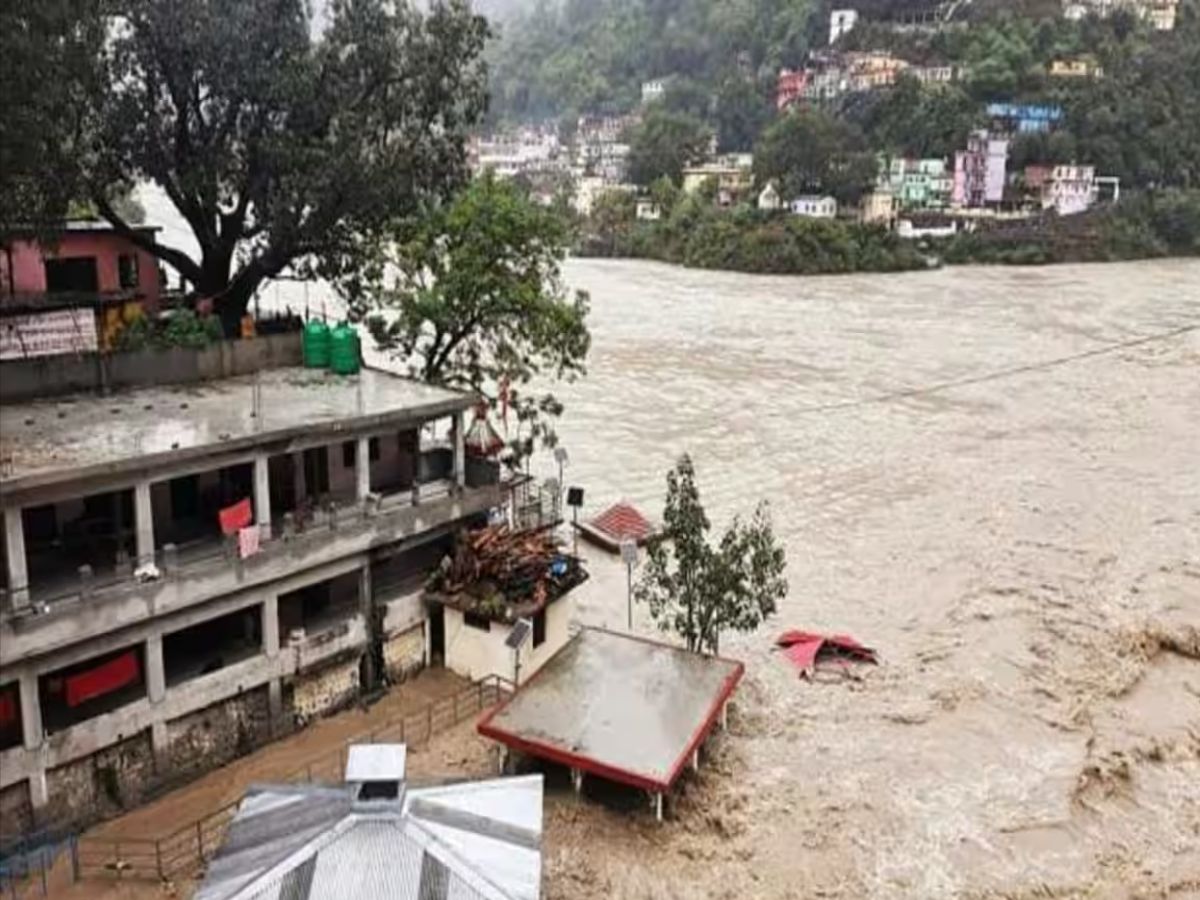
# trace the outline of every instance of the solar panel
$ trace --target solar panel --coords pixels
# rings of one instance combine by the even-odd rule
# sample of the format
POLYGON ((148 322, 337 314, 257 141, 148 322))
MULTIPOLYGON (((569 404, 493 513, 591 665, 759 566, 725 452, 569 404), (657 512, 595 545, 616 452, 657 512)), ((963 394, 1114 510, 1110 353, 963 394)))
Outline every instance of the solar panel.
POLYGON ((515 623, 509 633, 505 641, 506 646, 515 650, 520 649, 528 640, 532 631, 532 624, 530 620, 522 618, 515 623))

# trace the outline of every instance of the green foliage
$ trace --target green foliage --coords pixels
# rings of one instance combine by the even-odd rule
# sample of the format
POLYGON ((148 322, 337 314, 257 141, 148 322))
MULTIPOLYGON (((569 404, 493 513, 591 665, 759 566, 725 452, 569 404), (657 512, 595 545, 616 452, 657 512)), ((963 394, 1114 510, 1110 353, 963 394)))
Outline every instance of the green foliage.
POLYGON ((811 274, 924 269, 929 265, 923 252, 882 227, 837 220, 815 220, 782 213, 768 214, 746 207, 722 211, 698 192, 679 198, 668 216, 658 222, 634 222, 632 207, 625 211, 621 220, 610 210, 604 234, 599 233, 595 215, 588 223, 580 251, 588 255, 650 258, 692 267, 775 274, 811 274))
POLYGON ((646 566, 634 592, 638 602, 647 604, 652 617, 662 630, 671 631, 682 637, 690 651, 718 653, 720 633, 730 631, 751 632, 776 611, 778 601, 786 595, 785 556, 773 533, 766 503, 759 505, 749 523, 736 518, 715 547, 709 541, 710 523, 701 503, 691 459, 685 453, 667 476, 667 492, 662 531, 649 543, 646 566))
POLYGON ((506 25, 489 53, 492 76, 493 115, 510 119, 550 119, 566 111, 620 111, 634 108, 640 100, 640 84, 647 80, 672 76, 693 81, 710 97, 728 77, 745 75, 770 87, 780 67, 801 60, 806 52, 808 23, 815 6, 810 0, 567 0, 541 0, 522 17, 506 25))
MULTIPOLYGON (((84 185, 101 215, 215 301, 227 329, 233 329, 259 284, 288 267, 334 277, 361 263, 361 251, 394 218, 446 197, 465 176, 464 134, 483 113, 486 91, 481 56, 488 26, 461 0, 433 3, 422 13, 409 3, 378 0, 334 0, 324 31, 313 29, 304 0, 109 0, 103 11, 122 20, 122 28, 100 29, 110 39, 86 44, 86 66, 57 61, 54 51, 62 39, 52 26, 40 33, 29 55, 45 52, 52 62, 36 71, 55 87, 47 103, 51 110, 71 105, 70 126, 81 138, 70 150, 72 184, 84 185), (164 190, 193 232, 201 253, 197 259, 134 233, 109 199, 113 186, 151 180, 164 190)), ((29 18, 40 3, 19 0, 18 20, 29 18)), ((58 29, 76 30, 79 22, 68 15, 58 29)))
POLYGON ((97 82, 97 60, 105 35, 102 0, 6 0, 0 4, 0 148, 0 239, 30 227, 47 235, 66 214, 72 202, 84 193, 77 158, 87 150, 83 121, 97 82))
POLYGON ((379 347, 407 365, 412 375, 433 383, 479 393, 494 407, 506 401, 519 425, 509 444, 517 460, 530 454, 538 442, 551 447, 555 440, 551 422, 563 409, 553 394, 526 392, 535 379, 572 379, 583 372, 590 339, 586 324, 588 300, 584 292, 569 293, 559 271, 571 237, 568 225, 555 211, 538 205, 514 185, 488 176, 473 181, 445 206, 395 225, 389 244, 372 270, 362 270, 340 284, 355 317, 365 320, 379 347))
POLYGON ((136 317, 117 333, 115 348, 119 351, 134 351, 148 348, 159 349, 181 348, 200 349, 222 340, 224 335, 220 320, 214 315, 199 316, 192 310, 182 309, 154 318, 144 315, 136 317))
POLYGON ((1167 190, 1123 197, 1117 206, 1062 219, 1051 216, 1034 223, 1017 223, 960 235, 942 243, 939 249, 945 261, 952 263, 1031 264, 1104 261, 1147 258, 1169 255, 1191 256, 1200 255, 1200 191, 1167 190))
POLYGON ((755 150, 754 161, 755 175, 759 185, 775 180, 784 198, 809 193, 831 194, 841 203, 854 203, 870 188, 875 179, 877 164, 876 156, 869 151, 862 133, 854 126, 816 109, 799 109, 784 115, 765 131, 755 150))
POLYGON ((634 184, 647 185, 661 177, 666 177, 676 184, 681 183, 683 170, 689 163, 703 158, 707 151, 710 137, 708 129, 702 121, 688 114, 675 112, 656 106, 647 113, 641 123, 628 136, 630 150, 627 164, 629 178, 634 184))
POLYGON ((924 87, 914 78, 902 77, 893 89, 869 95, 850 118, 860 124, 871 147, 877 151, 920 158, 932 157, 947 158, 963 147, 971 129, 983 124, 982 107, 961 86, 952 84, 930 89, 924 87))

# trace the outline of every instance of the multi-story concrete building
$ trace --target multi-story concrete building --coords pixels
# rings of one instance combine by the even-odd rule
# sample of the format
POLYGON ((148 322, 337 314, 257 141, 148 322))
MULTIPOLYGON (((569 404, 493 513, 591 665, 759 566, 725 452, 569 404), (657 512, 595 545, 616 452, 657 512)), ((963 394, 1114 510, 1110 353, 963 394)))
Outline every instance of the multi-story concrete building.
POLYGON ((923 210, 944 208, 950 204, 953 188, 953 179, 945 160, 940 158, 928 158, 920 159, 898 157, 882 161, 879 183, 888 189, 901 210, 923 210))
POLYGON ((1026 189, 1034 194, 1034 200, 1044 210, 1054 209, 1060 217, 1085 212, 1095 204, 1099 194, 1099 190, 1094 165, 1056 165, 1052 166, 1026 166, 1023 179, 1026 189))
POLYGON ((829 45, 836 43, 844 35, 853 30, 859 18, 859 12, 854 9, 833 9, 830 14, 829 45))
POLYGON ((1007 165, 1008 141, 1002 138, 994 138, 985 130, 977 130, 969 136, 966 150, 956 152, 952 194, 952 201, 955 206, 970 208, 980 208, 1003 201, 1007 165))
POLYGON ((1179 0, 1064 0, 1064 15, 1067 19, 1077 21, 1091 15, 1107 17, 1117 10, 1130 10, 1147 22, 1155 29, 1165 31, 1173 30, 1177 20, 1179 0))
POLYGON ((189 384, 141 387, 108 395, 75 395, 6 404, 0 410, 0 503, 4 512, 3 601, 0 613, 0 815, 12 831, 36 821, 79 821, 136 803, 164 779, 221 764, 268 737, 337 707, 390 677, 396 679, 442 652, 440 630, 420 602, 423 573, 439 559, 453 528, 486 515, 502 500, 494 466, 466 455, 463 419, 474 398, 368 369, 350 378, 297 367, 189 384))

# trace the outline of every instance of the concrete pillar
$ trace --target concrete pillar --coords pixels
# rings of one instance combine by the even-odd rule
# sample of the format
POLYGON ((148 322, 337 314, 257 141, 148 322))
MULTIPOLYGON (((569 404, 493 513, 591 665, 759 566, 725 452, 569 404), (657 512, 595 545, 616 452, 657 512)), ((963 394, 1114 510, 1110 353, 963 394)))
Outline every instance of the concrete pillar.
POLYGON ((143 481, 136 484, 134 490, 134 517, 136 536, 136 554, 138 567, 155 562, 155 541, 153 515, 151 496, 151 486, 149 481, 143 481))
POLYGON ((27 750, 35 750, 42 745, 44 737, 37 677, 34 673, 28 672, 21 675, 19 682, 19 688, 24 746, 27 750))
POLYGON ((355 460, 356 482, 356 498, 359 503, 363 502, 370 492, 370 440, 366 437, 359 437, 356 442, 355 460))
POLYGON ((4 508, 4 522, 8 583, 8 588, 14 608, 28 607, 29 603, 27 564, 21 509, 17 507, 4 508))
POLYGON ((570 770, 572 784, 574 792, 577 795, 581 794, 583 783, 584 774, 582 770, 574 768, 570 770))
POLYGON ((169 761, 166 756, 170 743, 168 729, 165 720, 158 719, 151 722, 151 735, 152 749, 158 771, 167 771, 169 767, 169 761))
POLYGON ((30 775, 28 782, 31 807, 36 811, 46 808, 48 801, 48 789, 46 776, 44 768, 40 768, 30 775))
POLYGON ((379 674, 376 657, 377 651, 381 650, 381 637, 376 626, 377 622, 374 610, 372 582, 369 559, 359 571, 359 606, 364 619, 366 634, 366 646, 363 658, 363 671, 364 683, 361 688, 368 691, 375 689, 379 683, 379 674))
POLYGON ((282 679, 277 677, 271 679, 268 683, 269 714, 272 721, 276 720, 282 715, 283 707, 282 679))
POLYGON ((465 485, 465 418, 464 413, 460 411, 454 415, 452 427, 453 451, 453 468, 455 484, 460 488, 465 485))
POLYGON ((663 818, 663 793, 656 793, 654 796, 654 802, 656 821, 661 823, 663 818))
POLYGON ((278 655, 280 648, 279 621, 278 616, 278 596, 270 596, 262 604, 262 638, 263 652, 271 659, 278 655))
POLYGON ((162 634, 152 634, 147 638, 145 652, 146 677, 148 697, 151 703, 161 703, 165 697, 166 686, 162 634))
POLYGON ((269 480, 269 457, 265 454, 259 454, 254 461, 254 498, 255 520, 259 528, 260 539, 264 541, 270 540, 272 536, 271 521, 271 510, 269 480))

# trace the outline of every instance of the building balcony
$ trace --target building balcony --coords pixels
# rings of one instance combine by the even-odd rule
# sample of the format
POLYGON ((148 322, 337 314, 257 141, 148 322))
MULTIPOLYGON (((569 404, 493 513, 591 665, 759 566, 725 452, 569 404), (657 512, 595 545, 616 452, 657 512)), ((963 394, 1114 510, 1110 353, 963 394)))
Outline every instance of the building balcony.
POLYGON ((505 487, 497 484, 460 487, 442 478, 393 495, 373 495, 361 503, 317 509, 302 523, 286 524, 261 543, 260 552, 246 559, 239 558, 236 545, 229 540, 204 543, 185 548, 166 546, 157 554, 157 577, 141 581, 127 562, 101 578, 91 573, 72 573, 32 586, 30 606, 6 611, 0 623, 0 665, 8 665, 89 638, 207 602, 218 597, 264 585, 296 573, 426 533, 459 520, 484 513, 500 504, 505 487))

